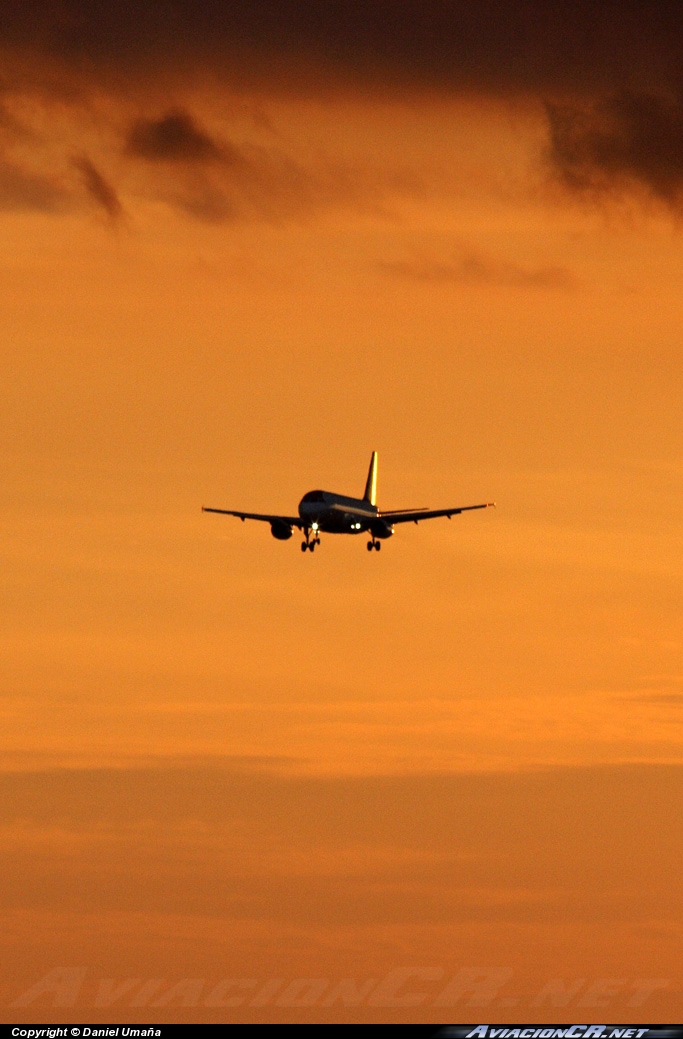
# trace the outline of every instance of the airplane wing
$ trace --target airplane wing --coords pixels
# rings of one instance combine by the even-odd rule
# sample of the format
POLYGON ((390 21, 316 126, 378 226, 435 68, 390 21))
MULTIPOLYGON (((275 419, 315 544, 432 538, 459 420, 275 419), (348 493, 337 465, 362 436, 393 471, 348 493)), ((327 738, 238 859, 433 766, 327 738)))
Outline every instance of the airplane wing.
POLYGON ((387 521, 392 525, 397 523, 412 522, 418 523, 423 520, 445 516, 450 519, 452 515, 458 514, 467 511, 495 506, 495 503, 486 503, 476 505, 438 510, 427 510, 423 509, 414 511, 399 511, 380 513, 380 518, 386 517, 387 521))
POLYGON ((255 514, 238 511, 202 507, 202 512, 207 512, 223 514, 238 517, 243 521, 247 519, 262 521, 270 523, 281 522, 292 527, 296 527, 303 529, 304 525, 302 520, 298 517, 293 517, 278 515, 255 514))

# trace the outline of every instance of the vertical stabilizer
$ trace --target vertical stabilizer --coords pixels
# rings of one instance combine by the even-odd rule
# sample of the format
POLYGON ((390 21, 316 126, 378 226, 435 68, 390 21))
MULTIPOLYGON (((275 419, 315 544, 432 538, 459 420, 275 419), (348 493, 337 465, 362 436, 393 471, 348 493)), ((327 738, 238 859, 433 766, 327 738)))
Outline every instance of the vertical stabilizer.
POLYGON ((364 496, 363 500, 375 506, 377 505, 377 453, 375 450, 372 454, 367 478, 364 496))

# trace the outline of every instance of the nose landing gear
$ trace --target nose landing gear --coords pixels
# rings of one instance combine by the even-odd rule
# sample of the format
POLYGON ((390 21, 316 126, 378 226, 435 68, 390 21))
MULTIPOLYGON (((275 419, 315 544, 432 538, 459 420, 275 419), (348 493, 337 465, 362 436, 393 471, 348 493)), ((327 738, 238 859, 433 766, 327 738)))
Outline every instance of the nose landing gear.
POLYGON ((367 550, 370 551, 374 549, 378 551, 381 549, 381 542, 374 538, 367 543, 367 550))
POLYGON ((313 552, 316 546, 320 544, 320 538, 317 534, 312 538, 311 538, 309 529, 305 529, 305 534, 306 540, 301 543, 301 551, 304 552, 307 550, 313 552))

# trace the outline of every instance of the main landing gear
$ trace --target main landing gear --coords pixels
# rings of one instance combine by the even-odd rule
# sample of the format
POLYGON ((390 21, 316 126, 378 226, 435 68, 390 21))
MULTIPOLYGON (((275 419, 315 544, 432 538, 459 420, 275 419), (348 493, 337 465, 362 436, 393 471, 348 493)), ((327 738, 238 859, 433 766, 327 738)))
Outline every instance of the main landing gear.
POLYGON ((381 542, 374 538, 367 543, 367 549, 369 552, 374 549, 378 551, 381 549, 381 542))

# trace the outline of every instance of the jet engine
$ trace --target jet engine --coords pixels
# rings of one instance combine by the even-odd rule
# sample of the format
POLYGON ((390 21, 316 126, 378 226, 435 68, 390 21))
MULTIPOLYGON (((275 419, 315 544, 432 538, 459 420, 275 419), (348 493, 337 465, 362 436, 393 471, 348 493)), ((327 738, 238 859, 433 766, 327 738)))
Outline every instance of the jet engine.
POLYGON ((389 523, 379 517, 370 524, 370 531, 374 538, 381 539, 381 540, 389 538, 394 534, 394 529, 389 523))
POLYGON ((277 520, 271 523, 271 531, 272 535, 275 539, 283 541, 291 538, 293 534, 292 526, 281 520, 277 520))

